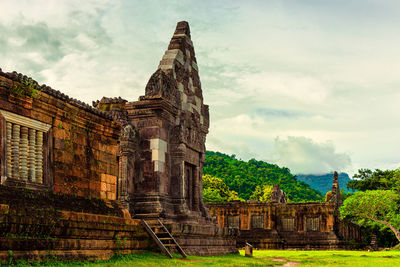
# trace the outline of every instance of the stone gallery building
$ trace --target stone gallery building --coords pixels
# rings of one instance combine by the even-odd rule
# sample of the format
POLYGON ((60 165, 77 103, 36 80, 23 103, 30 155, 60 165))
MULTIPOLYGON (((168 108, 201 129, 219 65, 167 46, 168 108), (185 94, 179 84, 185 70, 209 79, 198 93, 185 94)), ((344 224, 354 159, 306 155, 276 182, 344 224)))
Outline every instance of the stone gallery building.
POLYGON ((242 247, 247 242, 258 248, 265 249, 328 249, 349 248, 360 243, 361 239, 360 227, 356 224, 339 218, 339 208, 341 204, 338 175, 335 171, 333 179, 332 191, 328 196, 327 202, 293 203, 287 203, 285 194, 278 186, 274 186, 270 202, 265 202, 255 201, 218 203, 208 204, 209 209, 213 215, 217 216, 219 226, 238 229, 240 233, 237 239, 237 243, 238 247, 242 247))
MULTIPOLYGON (((103 98, 90 106, 18 73, 5 73, 0 70, 0 172, 1 176, 0 195, 0 260, 11 257, 26 257, 37 258, 52 255, 69 258, 108 258, 116 252, 126 253, 153 248, 159 241, 170 237, 158 238, 156 243, 145 230, 140 219, 161 219, 165 231, 170 233, 187 254, 206 255, 237 253, 235 236, 238 231, 225 227, 219 227, 203 203, 202 190, 202 169, 205 159, 205 141, 209 126, 209 107, 203 103, 202 91, 195 54, 187 22, 179 22, 169 45, 156 71, 151 77, 145 89, 145 95, 133 102, 118 98, 103 98)), ((154 227, 153 236, 158 230, 154 227)))

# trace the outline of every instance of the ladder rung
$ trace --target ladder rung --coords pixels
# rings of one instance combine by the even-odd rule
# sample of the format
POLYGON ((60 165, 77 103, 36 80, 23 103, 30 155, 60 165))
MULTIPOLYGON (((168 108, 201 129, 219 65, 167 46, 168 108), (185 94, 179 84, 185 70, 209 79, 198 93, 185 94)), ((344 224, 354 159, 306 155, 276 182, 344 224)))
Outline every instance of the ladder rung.
POLYGON ((174 240, 170 237, 162 237, 164 238, 159 238, 159 240, 165 240, 163 241, 168 240, 174 240))
POLYGON ((149 219, 149 223, 144 219, 142 219, 142 223, 147 231, 157 244, 164 253, 171 258, 172 258, 172 254, 168 251, 167 247, 176 247, 178 251, 182 256, 182 257, 186 258, 186 254, 175 240, 161 221, 157 219, 157 221, 149 219), (165 244, 164 244, 163 241, 165 241, 170 242, 165 244))
POLYGON ((158 234, 163 235, 161 234, 168 235, 168 236, 170 235, 166 232, 156 232, 152 231, 156 234, 158 234))

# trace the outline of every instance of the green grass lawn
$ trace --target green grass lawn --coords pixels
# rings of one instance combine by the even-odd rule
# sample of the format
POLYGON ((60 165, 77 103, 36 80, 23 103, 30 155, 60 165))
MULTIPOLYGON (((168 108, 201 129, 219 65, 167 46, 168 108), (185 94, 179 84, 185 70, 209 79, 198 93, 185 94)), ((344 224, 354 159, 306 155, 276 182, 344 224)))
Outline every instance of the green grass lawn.
MULTIPOLYGON (((387 251, 377 252, 355 251, 295 251, 273 250, 255 250, 254 257, 250 258, 244 257, 244 251, 240 251, 240 255, 211 256, 207 257, 194 256, 190 256, 186 259, 182 259, 179 255, 175 255, 175 259, 170 259, 160 254, 151 252, 145 252, 141 254, 135 254, 113 258, 107 261, 91 262, 60 262, 52 261, 37 263, 33 266, 135 266, 157 266, 161 267, 200 266, 277 266, 282 265, 288 262, 295 262, 302 266, 371 266, 375 267, 388 266, 400 266, 400 251, 387 251)), ((13 266, 28 266, 27 262, 20 262, 13 266)))

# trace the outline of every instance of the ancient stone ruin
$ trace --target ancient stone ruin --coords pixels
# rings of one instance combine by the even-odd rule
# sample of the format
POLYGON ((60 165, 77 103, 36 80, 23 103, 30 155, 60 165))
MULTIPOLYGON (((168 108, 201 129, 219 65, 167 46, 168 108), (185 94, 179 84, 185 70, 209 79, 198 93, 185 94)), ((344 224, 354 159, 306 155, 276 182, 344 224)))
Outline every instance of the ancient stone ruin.
POLYGON ((270 202, 233 202, 205 205, 203 201, 202 172, 205 156, 205 142, 209 126, 208 106, 203 103, 202 89, 188 22, 179 22, 166 52, 145 88, 145 95, 133 102, 119 98, 101 98, 90 106, 16 72, 8 73, 0 72, 0 260, 15 258, 37 259, 56 256, 65 259, 106 259, 117 253, 128 253, 157 248, 161 239, 171 240, 169 251, 195 255, 211 255, 237 253, 236 245, 243 246, 247 242, 259 248, 329 248, 346 247, 349 239, 360 239, 357 225, 338 220, 338 208, 341 204, 337 176, 328 203, 288 203, 284 192, 275 185, 270 202), (163 232, 167 237, 159 237, 163 232))
POLYGON ((152 222, 160 222, 187 254, 206 255, 237 253, 235 228, 219 227, 202 201, 202 169, 205 158, 205 141, 209 126, 208 106, 204 104, 195 53, 191 39, 188 22, 179 22, 169 45, 157 69, 150 79, 145 89, 145 95, 135 102, 130 102, 121 98, 103 98, 93 103, 93 107, 67 96, 62 93, 18 73, 5 73, 0 70, 0 139, 1 167, 0 204, 0 259, 10 258, 8 251, 13 251, 13 257, 40 258, 54 255, 59 257, 88 259, 109 257, 117 252, 125 253, 151 249, 157 245, 144 230, 142 219, 152 222))
POLYGON ((338 207, 339 208, 342 202, 340 196, 338 175, 335 171, 333 179, 332 192, 328 197, 327 202, 293 203, 287 203, 285 193, 275 185, 269 202, 251 201, 243 202, 211 203, 207 205, 213 215, 217 216, 218 224, 222 227, 228 227, 240 230, 237 240, 237 247, 244 247, 247 242, 258 248, 265 249, 328 249, 351 248, 361 242, 362 238, 359 225, 346 220, 340 220, 338 207))

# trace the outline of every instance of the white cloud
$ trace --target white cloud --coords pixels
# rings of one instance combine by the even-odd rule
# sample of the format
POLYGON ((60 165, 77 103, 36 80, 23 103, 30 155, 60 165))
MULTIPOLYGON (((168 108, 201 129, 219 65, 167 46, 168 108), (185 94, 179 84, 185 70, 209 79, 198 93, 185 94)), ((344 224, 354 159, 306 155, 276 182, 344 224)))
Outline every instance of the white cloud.
POLYGON ((335 171, 341 172, 351 166, 351 159, 347 154, 336 152, 332 142, 318 143, 314 142, 311 138, 290 136, 285 139, 276 138, 272 154, 275 159, 275 162, 279 165, 288 167, 294 174, 323 174, 335 171))
MULTIPOLYGON (((400 25, 400 5, 394 1, 308 1, 142 1, 93 1, 3 0, 0 5, 4 11, 0 17, 0 67, 5 71, 18 71, 69 95, 89 103, 104 96, 120 96, 132 101, 144 93, 146 83, 156 68, 167 46, 177 21, 186 20, 190 23, 202 84, 205 103, 210 105, 211 128, 207 141, 208 148, 234 154, 245 159, 253 157, 270 160, 275 136, 301 136, 314 142, 296 141, 311 149, 321 145, 328 152, 327 140, 331 140, 339 150, 350 154, 355 167, 383 168, 397 163, 400 149, 400 124, 396 123, 400 113, 399 97, 400 39, 398 32, 400 25)), ((328 156, 318 171, 341 165, 328 156)), ((318 165, 314 159, 303 163, 312 167, 318 165)))

